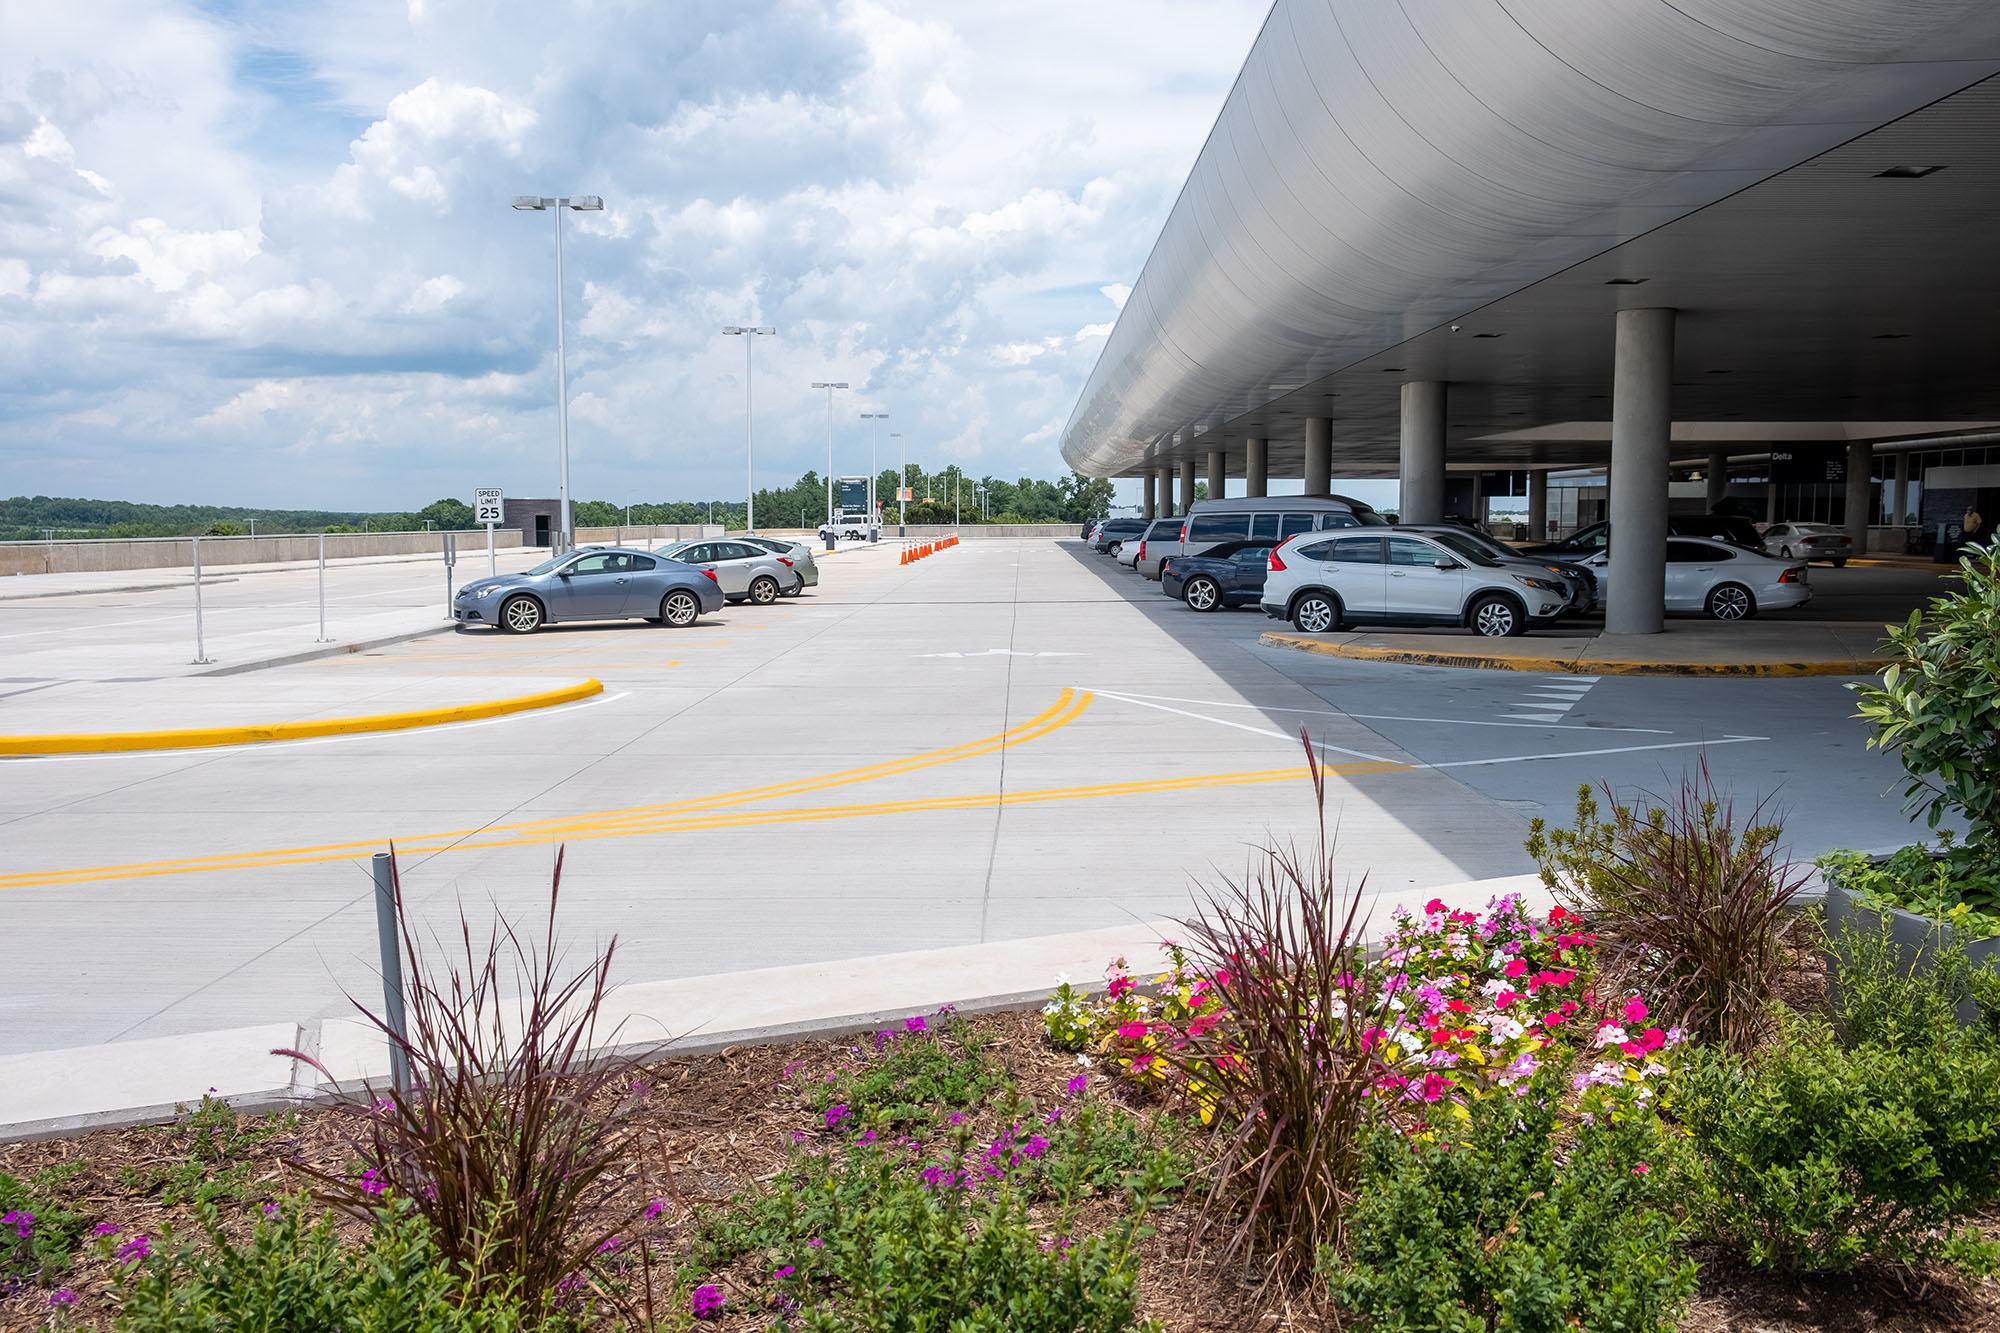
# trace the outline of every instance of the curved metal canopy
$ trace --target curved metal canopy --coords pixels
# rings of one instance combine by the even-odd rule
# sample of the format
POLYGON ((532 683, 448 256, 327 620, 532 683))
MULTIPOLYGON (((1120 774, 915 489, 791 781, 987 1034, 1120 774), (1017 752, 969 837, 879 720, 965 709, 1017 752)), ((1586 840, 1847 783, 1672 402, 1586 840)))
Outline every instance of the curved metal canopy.
MULTIPOLYGON (((1065 461, 1087 475, 1118 475, 1217 444, 1222 426, 1254 417, 1276 401, 1634 241, 2000 72, 2000 6, 1981 0, 1450 0, 1277 0, 1086 385, 1062 438, 1065 461)), ((1609 310, 1620 304, 1673 304, 1674 277, 1698 278, 1718 252, 1657 245, 1646 274, 1660 286, 1609 290, 1601 335, 1608 356, 1609 310)), ((2000 123, 1991 97, 1978 104, 1989 129, 2000 123)))

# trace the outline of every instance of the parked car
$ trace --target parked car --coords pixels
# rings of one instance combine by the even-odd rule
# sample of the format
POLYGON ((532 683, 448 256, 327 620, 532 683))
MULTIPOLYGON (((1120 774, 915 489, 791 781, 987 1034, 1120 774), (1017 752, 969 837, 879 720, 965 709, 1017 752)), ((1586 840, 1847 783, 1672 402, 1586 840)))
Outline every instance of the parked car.
POLYGON ((1304 633, 1324 633, 1349 625, 1463 625, 1486 637, 1516 635, 1553 621, 1568 606, 1569 586, 1554 575, 1527 572, 1475 551, 1452 549, 1430 536, 1399 531, 1392 534, 1345 533, 1329 538, 1319 533, 1291 538, 1270 552, 1260 606, 1270 617, 1289 620, 1304 633))
POLYGON ((1229 543, 1211 549, 1199 556, 1173 556, 1161 569, 1161 591, 1166 596, 1178 598, 1196 611, 1207 612, 1222 606, 1240 606, 1259 601, 1269 571, 1268 560, 1273 548, 1267 543, 1229 543))
MULTIPOLYGON (((1724 541, 1752 551, 1762 550, 1762 538, 1750 520, 1728 515, 1669 516, 1667 535, 1708 538, 1724 541)), ((1526 545, 1518 549, 1517 553, 1529 556, 1579 561, 1608 548, 1610 541, 1610 522, 1606 520, 1586 526, 1561 541, 1526 545)))
POLYGON ((1180 518, 1161 518, 1153 521, 1141 538, 1133 567, 1145 577, 1157 580, 1160 576, 1160 564, 1162 559, 1179 549, 1179 533, 1184 520, 1180 518))
POLYGON ((768 550, 779 557, 781 563, 787 562, 802 575, 802 583, 789 590, 789 595, 798 595, 804 587, 816 587, 820 579, 811 544, 778 538, 769 538, 751 535, 732 539, 768 550))
POLYGON ((733 539, 725 540, 702 539, 677 544, 663 549, 659 554, 714 573, 725 596, 733 601, 747 600, 757 605, 768 605, 784 594, 795 593, 803 586, 803 574, 789 562, 766 549, 733 539))
POLYGON ((1596 578, 1585 564, 1524 556, 1516 549, 1478 529, 1448 522, 1436 525, 1399 525, 1397 530, 1424 533, 1458 551, 1470 545, 1506 565, 1513 565, 1553 573, 1570 585, 1570 603, 1564 615, 1581 614, 1594 610, 1597 602, 1596 578))
POLYGON ((675 627, 692 625, 700 615, 720 610, 726 599, 716 575, 655 553, 622 548, 589 547, 554 557, 520 573, 479 578, 456 591, 452 615, 459 624, 490 624, 505 632, 528 635, 549 624, 589 620, 638 618, 675 627))
POLYGON ((1140 519, 1111 519, 1104 522, 1098 529, 1091 542, 1093 549, 1101 553, 1110 551, 1112 547, 1129 536, 1135 539, 1146 530, 1149 521, 1140 519))
MULTIPOLYGON (((1762 610, 1784 609, 1804 605, 1812 596, 1803 560, 1778 560, 1719 540, 1704 538, 1671 538, 1667 541, 1665 575, 1665 610, 1672 612, 1703 612, 1721 621, 1747 619, 1762 610)), ((1601 589, 1609 590, 1611 555, 1600 553, 1589 561, 1598 574, 1601 589)))
POLYGON ((1761 549, 1764 554, 1786 560, 1797 558, 1810 562, 1817 560, 1829 561, 1836 567, 1844 567, 1852 553, 1852 539, 1844 530, 1823 524, 1796 522, 1782 522, 1771 525, 1763 534, 1761 549))
POLYGON ((1338 496, 1237 497, 1195 502, 1172 537, 1162 537, 1157 548, 1149 537, 1142 573, 1158 578, 1158 560, 1181 554, 1199 555, 1225 543, 1248 542, 1275 545, 1296 534, 1335 528, 1387 525, 1387 520, 1363 502, 1338 496))
POLYGON ((1111 552, 1119 565, 1132 568, 1144 549, 1143 533, 1139 539, 1128 538, 1114 545, 1111 552))

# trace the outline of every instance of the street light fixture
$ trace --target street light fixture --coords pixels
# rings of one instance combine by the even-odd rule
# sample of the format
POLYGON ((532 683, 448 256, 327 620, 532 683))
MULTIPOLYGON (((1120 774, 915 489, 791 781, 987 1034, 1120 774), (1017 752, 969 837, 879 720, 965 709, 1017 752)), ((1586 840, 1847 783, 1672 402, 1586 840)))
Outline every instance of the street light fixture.
POLYGON ((754 473, 752 443, 752 360, 751 355, 755 335, 775 335, 775 327, 741 326, 727 326, 721 331, 726 335, 744 336, 746 356, 746 415, 745 419, 746 439, 746 532, 754 535, 754 473))
POLYGON ((871 520, 876 516, 877 450, 877 422, 888 419, 888 413, 864 413, 860 414, 862 420, 871 420, 871 469, 868 486, 869 516, 871 520))
POLYGON ((554 214, 556 267, 556 326, 558 338, 558 416, 560 483, 560 535, 564 550, 574 546, 574 528, 570 500, 565 351, 563 301, 563 274, 561 221, 563 210, 586 211, 603 211, 602 197, 591 195, 556 198, 518 195, 512 198, 512 208, 523 211, 550 211, 554 214))
POLYGON ((812 389, 827 389, 827 471, 825 483, 826 489, 826 524, 830 530, 833 525, 833 479, 832 390, 845 390, 850 387, 847 382, 812 382, 812 389))

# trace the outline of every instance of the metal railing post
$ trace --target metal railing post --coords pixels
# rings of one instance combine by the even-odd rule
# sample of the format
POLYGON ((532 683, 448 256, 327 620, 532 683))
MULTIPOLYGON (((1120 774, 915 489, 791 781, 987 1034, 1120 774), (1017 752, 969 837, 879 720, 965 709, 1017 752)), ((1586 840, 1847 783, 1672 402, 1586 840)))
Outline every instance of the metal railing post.
POLYGON ((191 538, 193 561, 195 603, 195 625, 197 641, 197 655, 192 664, 209 664, 214 661, 205 654, 201 561, 199 546, 200 537, 196 535, 191 538))
POLYGON ((405 1043, 407 1039, 396 877, 391 856, 386 853, 375 853, 372 860, 379 947, 385 1000, 384 1021, 395 1039, 390 1042, 392 1083, 399 1093, 407 1094, 411 1087, 405 1043))
POLYGON ((318 544, 318 636, 316 641, 322 643, 331 641, 326 632, 326 609, 325 588, 326 566, 325 533, 320 533, 318 544))

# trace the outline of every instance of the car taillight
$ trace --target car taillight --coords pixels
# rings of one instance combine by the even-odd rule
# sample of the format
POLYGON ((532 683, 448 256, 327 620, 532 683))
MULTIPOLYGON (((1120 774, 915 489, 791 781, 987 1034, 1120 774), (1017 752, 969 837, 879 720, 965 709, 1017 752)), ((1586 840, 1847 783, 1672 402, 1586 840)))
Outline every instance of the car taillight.
POLYGON ((1267 556, 1267 572, 1280 572, 1285 571, 1287 567, 1276 550, 1272 550, 1267 556))
POLYGON ((1188 539, 1188 525, 1183 525, 1179 532, 1179 541, 1183 544, 1187 543, 1188 539))
POLYGON ((1796 583, 1801 582, 1802 569, 1798 567, 1791 567, 1782 571, 1778 579, 1778 583, 1796 583))
POLYGON ((789 558, 781 556, 778 557, 779 562, 787 567, 793 567, 794 562, 789 558))
POLYGON ((1141 561, 1145 560, 1146 550, 1146 543, 1142 540, 1139 545, 1136 558, 1141 561))
POLYGON ((716 574, 713 569, 703 568, 699 571, 713 581, 719 582, 716 574))

